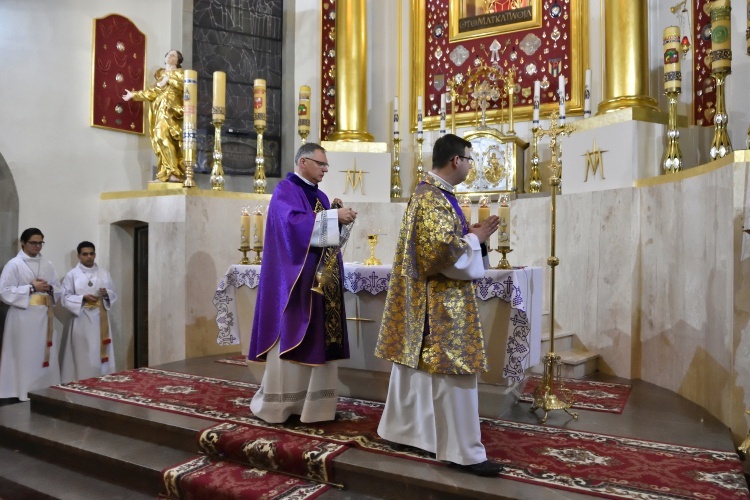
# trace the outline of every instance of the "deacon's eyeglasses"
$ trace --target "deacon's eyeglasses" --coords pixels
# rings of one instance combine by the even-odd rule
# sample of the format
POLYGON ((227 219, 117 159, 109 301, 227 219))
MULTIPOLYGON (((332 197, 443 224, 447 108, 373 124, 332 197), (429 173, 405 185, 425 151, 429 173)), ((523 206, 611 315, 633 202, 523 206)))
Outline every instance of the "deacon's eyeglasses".
POLYGON ((466 160, 473 165, 474 163, 474 159, 471 157, 467 157, 462 155, 458 155, 456 156, 462 158, 466 160))
POLYGON ((310 158, 306 157, 302 159, 309 160, 310 160, 314 162, 320 166, 324 168, 328 168, 330 164, 323 162, 310 158))
POLYGON ((39 242, 35 241, 28 241, 27 244, 34 246, 40 246, 38 247, 44 246, 45 242, 43 241, 39 242))

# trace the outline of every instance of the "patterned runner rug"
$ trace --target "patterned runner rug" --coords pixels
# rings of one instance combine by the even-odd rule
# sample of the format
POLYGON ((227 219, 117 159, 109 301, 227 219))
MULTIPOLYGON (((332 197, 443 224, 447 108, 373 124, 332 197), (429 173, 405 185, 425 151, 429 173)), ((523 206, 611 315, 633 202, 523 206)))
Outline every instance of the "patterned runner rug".
POLYGON ((248 360, 246 355, 235 355, 237 356, 232 356, 228 358, 224 358, 216 360, 215 362, 225 364, 235 365, 238 366, 247 367, 247 362, 248 360))
MULTIPOLYGON (((572 390, 574 400, 572 408, 622 414, 631 390, 631 385, 572 379, 562 379, 566 389, 572 390)), ((532 403, 534 391, 541 381, 541 376, 531 376, 527 380, 521 395, 518 401, 532 403)))
MULTIPOLYGON (((609 498, 679 499, 712 498, 750 499, 740 461, 734 452, 716 451, 564 429, 498 420, 482 419, 482 439, 490 458, 507 466, 501 477, 609 498)), ((376 432, 383 404, 348 398, 340 398, 335 422, 304 424, 292 419, 282 426, 268 424, 254 417, 248 407, 257 385, 146 368, 142 368, 62 385, 55 388, 213 420, 238 423, 355 446, 368 451, 435 463, 426 453, 397 450, 378 437, 376 432)))

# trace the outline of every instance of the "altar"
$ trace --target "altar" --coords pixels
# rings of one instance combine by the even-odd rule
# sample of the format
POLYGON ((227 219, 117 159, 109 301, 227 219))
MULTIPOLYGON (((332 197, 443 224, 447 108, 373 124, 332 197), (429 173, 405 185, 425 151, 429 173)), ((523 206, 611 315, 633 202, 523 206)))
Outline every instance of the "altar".
MULTIPOLYGON (((474 281, 490 371, 480 374, 480 383, 499 385, 512 385, 523 379, 524 370, 539 363, 541 355, 541 339, 543 270, 539 267, 525 267, 506 270, 487 269, 484 277, 474 281)), ((367 266, 356 263, 344 263, 345 302, 350 344, 350 359, 338 362, 340 367, 375 372, 390 373, 391 363, 373 356, 391 272, 391 266, 367 266)), ((218 328, 217 343, 221 345, 240 345, 243 354, 247 353, 255 306, 256 291, 261 271, 261 265, 230 265, 214 293, 213 302, 217 309, 216 321, 218 328)))

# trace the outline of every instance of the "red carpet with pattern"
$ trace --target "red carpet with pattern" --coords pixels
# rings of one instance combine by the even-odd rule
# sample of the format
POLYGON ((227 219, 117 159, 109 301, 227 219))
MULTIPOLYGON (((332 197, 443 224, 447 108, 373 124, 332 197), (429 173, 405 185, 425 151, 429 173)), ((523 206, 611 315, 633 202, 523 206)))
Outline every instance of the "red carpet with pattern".
MULTIPOLYGON (((735 453, 701 449, 507 421, 482 419, 482 437, 489 457, 507 466, 501 477, 609 498, 744 498, 750 498, 739 460, 735 453)), ((288 433, 304 435, 337 443, 351 444, 365 450, 434 463, 426 454, 396 451, 378 437, 376 431, 383 405, 379 403, 340 397, 336 421, 317 424, 303 424, 296 420, 281 426, 267 424, 255 418, 249 410, 250 399, 257 387, 251 384, 143 368, 55 387, 60 389, 213 420, 241 423, 288 433)))
MULTIPOLYGON (((619 413, 623 411, 631 390, 631 385, 573 379, 562 379, 566 389, 571 390, 574 398, 572 408, 605 412, 619 413)), ((527 379, 519 401, 533 403, 533 392, 542 380, 540 376, 532 376, 527 379)))

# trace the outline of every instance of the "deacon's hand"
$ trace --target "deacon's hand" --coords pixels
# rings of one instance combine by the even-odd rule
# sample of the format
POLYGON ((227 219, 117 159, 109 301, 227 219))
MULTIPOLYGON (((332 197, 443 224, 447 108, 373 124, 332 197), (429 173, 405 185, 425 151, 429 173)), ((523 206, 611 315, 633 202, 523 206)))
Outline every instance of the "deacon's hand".
POLYGON ((498 216, 492 215, 480 223, 476 223, 469 228, 469 232, 470 232, 476 235, 480 243, 485 243, 488 238, 498 229, 500 220, 498 216))
POLYGON ((354 222, 357 216, 357 212, 356 212, 350 208, 341 208, 337 210, 338 214, 338 219, 339 223, 344 224, 348 224, 354 222))

